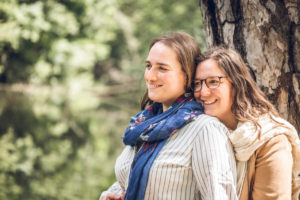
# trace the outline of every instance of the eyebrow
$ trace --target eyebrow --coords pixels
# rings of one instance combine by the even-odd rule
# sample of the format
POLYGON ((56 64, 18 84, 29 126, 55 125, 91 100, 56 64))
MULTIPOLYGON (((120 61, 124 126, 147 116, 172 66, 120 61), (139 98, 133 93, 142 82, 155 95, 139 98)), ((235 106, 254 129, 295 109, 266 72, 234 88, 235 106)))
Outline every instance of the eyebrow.
MULTIPOLYGON (((171 66, 169 64, 161 62, 158 62, 154 64, 158 65, 169 66, 171 66)), ((145 63, 150 63, 151 65, 151 62, 147 60, 146 59, 145 63)))

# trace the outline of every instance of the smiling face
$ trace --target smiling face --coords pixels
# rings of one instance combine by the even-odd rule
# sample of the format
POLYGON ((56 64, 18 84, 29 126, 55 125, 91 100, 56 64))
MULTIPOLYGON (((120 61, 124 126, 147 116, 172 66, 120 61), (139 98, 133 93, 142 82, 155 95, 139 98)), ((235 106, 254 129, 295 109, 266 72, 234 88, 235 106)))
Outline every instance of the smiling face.
MULTIPOLYGON (((208 88, 203 80, 202 87, 199 92, 194 92, 194 95, 197 101, 203 104, 205 114, 211 115, 216 117, 228 127, 230 128, 232 124, 236 122, 235 117, 231 110, 232 104, 233 104, 234 90, 231 83, 228 78, 222 78, 219 87, 212 89, 208 88)), ((225 73, 219 66, 217 61, 213 59, 207 59, 198 64, 195 76, 195 80, 201 80, 216 76, 227 77, 225 73)))
POLYGON ((156 42, 152 47, 149 52, 148 57, 146 61, 146 67, 144 77, 148 91, 148 97, 153 101, 158 102, 163 104, 163 109, 164 111, 172 105, 178 97, 185 93, 186 78, 186 74, 182 70, 181 64, 179 62, 176 54, 171 48, 160 42, 156 42))

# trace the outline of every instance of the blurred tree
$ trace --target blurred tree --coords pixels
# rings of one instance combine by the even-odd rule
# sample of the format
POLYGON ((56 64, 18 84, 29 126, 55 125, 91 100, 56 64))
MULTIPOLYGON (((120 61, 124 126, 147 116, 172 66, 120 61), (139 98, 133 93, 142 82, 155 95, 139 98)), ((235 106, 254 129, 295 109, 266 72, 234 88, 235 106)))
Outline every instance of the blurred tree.
POLYGON ((169 0, 158 2, 147 0, 136 1, 130 0, 49 0, 45 1, 27 0, 1 0, 0 5, 0 165, 0 200, 28 199, 32 200, 55 199, 96 199, 114 180, 113 168, 115 159, 122 148, 121 136, 129 121, 129 117, 138 111, 140 98, 144 88, 143 81, 144 62, 150 41, 153 37, 172 30, 183 30, 195 36, 204 49, 204 34, 196 1, 179 1, 169 0))

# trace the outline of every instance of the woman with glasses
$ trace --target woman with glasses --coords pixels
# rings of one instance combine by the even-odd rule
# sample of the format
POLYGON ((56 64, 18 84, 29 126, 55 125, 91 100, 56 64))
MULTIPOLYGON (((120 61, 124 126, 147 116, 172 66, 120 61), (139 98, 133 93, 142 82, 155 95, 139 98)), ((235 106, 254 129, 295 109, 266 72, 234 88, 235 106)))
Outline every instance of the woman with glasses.
POLYGON ((215 118, 202 114, 202 108, 200 104, 194 101, 190 93, 192 80, 195 69, 194 59, 201 52, 197 43, 188 33, 176 32, 156 38, 152 41, 146 63, 144 77, 147 89, 141 106, 143 110, 132 118, 130 124, 125 132, 123 141, 126 146, 116 162, 115 169, 117 180, 108 190, 102 193, 100 200, 114 199, 141 200, 145 199, 162 200, 195 200, 205 199, 232 200, 237 199, 236 192, 236 165, 234 155, 227 135, 229 130, 215 118))
POLYGON ((240 55, 236 52, 232 50, 221 48, 215 48, 197 57, 197 67, 193 83, 194 95, 197 101, 203 105, 205 114, 217 117, 220 121, 224 123, 231 132, 229 136, 234 148, 235 156, 237 160, 237 170, 238 174, 237 189, 240 200, 252 200, 298 199, 300 187, 299 177, 300 167, 300 144, 297 132, 291 124, 279 117, 279 114, 263 93, 255 83, 240 55))

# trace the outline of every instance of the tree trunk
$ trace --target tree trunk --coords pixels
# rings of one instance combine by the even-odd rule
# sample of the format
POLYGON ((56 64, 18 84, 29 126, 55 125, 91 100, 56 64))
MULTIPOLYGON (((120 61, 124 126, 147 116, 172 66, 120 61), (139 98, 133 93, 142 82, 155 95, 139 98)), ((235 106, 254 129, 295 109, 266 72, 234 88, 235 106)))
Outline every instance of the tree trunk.
POLYGON ((254 73, 257 83, 277 108, 282 116, 294 125, 300 134, 300 36, 300 0, 287 0, 283 1, 275 0, 200 0, 200 5, 207 36, 207 44, 208 48, 216 45, 220 45, 224 44, 240 52, 244 60, 254 73))

